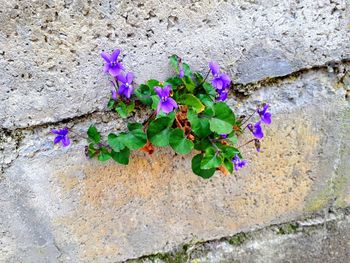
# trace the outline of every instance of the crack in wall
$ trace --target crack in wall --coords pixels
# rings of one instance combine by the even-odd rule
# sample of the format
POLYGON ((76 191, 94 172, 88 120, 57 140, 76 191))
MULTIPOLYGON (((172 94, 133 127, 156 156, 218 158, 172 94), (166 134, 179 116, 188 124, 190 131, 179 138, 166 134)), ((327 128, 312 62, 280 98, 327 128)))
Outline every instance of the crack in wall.
POLYGON ((153 262, 156 260, 156 262, 194 262, 190 260, 192 255, 199 251, 202 253, 210 249, 210 244, 221 243, 225 243, 234 246, 239 246, 255 239, 258 235, 264 231, 270 231, 278 235, 294 235, 300 233, 308 234, 312 231, 319 230, 324 230, 328 224, 336 224, 340 222, 345 221, 348 216, 350 216, 350 206, 336 210, 338 211, 329 210, 323 215, 318 214, 320 213, 313 214, 307 217, 297 219, 279 224, 273 224, 260 228, 256 228, 250 231, 242 232, 236 234, 232 236, 223 237, 223 238, 190 243, 180 245, 178 248, 164 253, 156 253, 135 258, 131 258, 122 262, 130 263, 153 262), (180 259, 184 261, 177 261, 174 259, 180 259))

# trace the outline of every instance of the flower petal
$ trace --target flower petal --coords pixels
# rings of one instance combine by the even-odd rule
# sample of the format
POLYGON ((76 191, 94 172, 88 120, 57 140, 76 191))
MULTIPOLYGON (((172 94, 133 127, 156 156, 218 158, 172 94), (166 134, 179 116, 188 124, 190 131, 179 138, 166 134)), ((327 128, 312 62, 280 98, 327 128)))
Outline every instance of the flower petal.
POLYGON ((267 112, 265 114, 261 116, 261 120, 266 124, 268 125, 271 124, 271 113, 267 112))
POLYGON ((261 125, 261 122, 260 121, 258 122, 254 125, 254 129, 253 134, 257 139, 261 139, 265 136, 264 135, 261 125))
POLYGON ((170 93, 172 88, 171 85, 166 85, 163 89, 163 96, 168 97, 169 97, 170 93))
POLYGON ((54 140, 54 144, 56 144, 60 142, 63 138, 64 137, 59 135, 57 136, 56 136, 54 140))
POLYGON ((118 90, 118 94, 121 95, 125 95, 126 91, 127 93, 127 89, 126 85, 123 84, 122 86, 121 84, 118 90))
POLYGON ((111 96, 113 100, 117 100, 117 94, 116 90, 111 90, 111 96))
POLYGON ((102 51, 101 56, 107 63, 110 63, 111 59, 108 53, 104 52, 103 53, 102 51))
POLYGON ((125 93, 124 93, 126 98, 130 99, 131 96, 133 92, 133 87, 131 86, 129 86, 126 91, 125 93))
POLYGON ((154 89, 157 94, 160 98, 163 96, 163 89, 161 87, 157 86, 155 86, 154 89))
POLYGON ((161 108, 164 113, 171 113, 169 112, 173 111, 174 107, 172 103, 172 102, 169 101, 169 99, 163 102, 161 102, 161 108))
POLYGON ((127 83, 131 84, 133 80, 134 76, 135 75, 131 72, 129 72, 128 74, 127 72, 126 79, 127 83))
POLYGON ((117 78, 119 81, 125 84, 127 82, 125 76, 124 77, 123 73, 122 73, 118 75, 117 78))
POLYGON ((104 65, 104 70, 103 68, 104 72, 109 72, 110 66, 110 64, 108 63, 104 65))
POLYGON ((116 49, 112 54, 110 58, 111 61, 117 61, 118 57, 120 53, 120 49, 116 49))
POLYGON ((222 78, 215 78, 212 80, 212 84, 215 88, 219 90, 223 89, 223 83, 221 79, 222 78))
POLYGON ((219 74, 220 69, 218 64, 217 63, 212 61, 212 62, 209 63, 209 67, 213 75, 215 75, 219 74))
POLYGON ((176 102, 173 98, 168 98, 167 101, 171 103, 173 106, 173 107, 177 109, 178 107, 177 103, 176 102))
POLYGON ((118 76, 121 71, 121 67, 117 65, 118 66, 110 67, 109 69, 109 73, 113 76, 115 77, 118 76))
POLYGON ((68 136, 64 136, 62 139, 62 143, 63 147, 66 147, 70 145, 70 140, 68 136))

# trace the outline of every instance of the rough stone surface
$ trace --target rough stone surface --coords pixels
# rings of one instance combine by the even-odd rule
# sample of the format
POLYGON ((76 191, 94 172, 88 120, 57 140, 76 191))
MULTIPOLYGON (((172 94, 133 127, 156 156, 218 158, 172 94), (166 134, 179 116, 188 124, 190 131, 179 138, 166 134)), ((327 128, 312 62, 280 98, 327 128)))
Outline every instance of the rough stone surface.
MULTIPOLYGON (((310 225, 304 228, 300 227, 292 228, 290 232, 286 233, 281 233, 281 229, 273 228, 243 235, 239 236, 234 237, 230 240, 213 242, 204 245, 194 246, 193 250, 189 251, 188 262, 199 263, 302 263, 319 263, 324 262, 341 263, 348 262, 350 245, 350 217, 346 216, 340 220, 329 221, 325 221, 318 225, 310 225)), ((162 261, 157 262, 167 262, 166 260, 162 261)), ((288 224, 283 227, 288 227, 288 224)))
POLYGON ((0 108, 0 127, 12 129, 61 120, 104 109, 110 88, 107 78, 101 74, 103 61, 99 56, 101 50, 110 51, 117 47, 122 48, 125 65, 136 74, 136 79, 140 83, 149 78, 165 78, 170 75, 166 57, 174 53, 184 57, 195 69, 206 71, 208 60, 216 60, 240 83, 252 82, 269 77, 285 75, 300 69, 323 65, 329 61, 350 59, 350 4, 345 0, 261 1, 236 0, 230 1, 213 0, 197 1, 167 1, 149 0, 127 1, 35 0, 9 0, 3 2, 0 7, 0 108))
MULTIPOLYGON (((348 206, 349 171, 342 168, 347 165, 344 153, 344 143, 349 140, 349 103, 346 98, 346 90, 338 72, 330 72, 326 70, 317 70, 261 88, 242 102, 231 97, 228 102, 234 109, 244 102, 246 112, 255 108, 257 103, 264 101, 271 103, 274 120, 266 131, 266 138, 263 142, 263 152, 258 154, 248 147, 246 157, 251 165, 236 175, 228 177, 215 176, 207 182, 190 173, 190 156, 175 156, 171 150, 159 150, 151 156, 134 153, 131 160, 132 165, 124 167, 111 162, 99 163, 85 159, 83 150, 84 140, 74 137, 74 146, 67 150, 54 149, 49 134, 50 126, 23 131, 24 138, 18 148, 18 156, 5 171, 4 178, 0 183, 2 195, 0 202, 6 213, 1 216, 2 242, 4 247, 0 254, 3 261, 10 262, 32 259, 36 262, 45 262, 45 258, 56 259, 65 262, 114 262, 170 250, 184 243, 215 239, 275 223, 286 222, 333 206, 335 201, 348 206), (338 178, 345 178, 339 185, 338 178)), ((84 131, 90 122, 96 122, 103 131, 124 129, 125 123, 118 119, 107 124, 109 116, 99 121, 92 119, 67 124, 78 132, 84 131)))
MULTIPOLYGON (((262 1, 154 1, 102 1, 54 0, 50 1, 8 0, 0 5, 0 173, 0 262, 115 262, 171 250, 182 245, 231 236, 237 233, 306 217, 314 213, 350 206, 350 106, 350 27, 350 3, 344 0, 262 1), (218 174, 206 181, 190 173, 190 156, 177 156, 170 150, 158 150, 151 156, 134 152, 129 166, 85 160, 84 151, 85 140, 80 137, 92 122, 103 132, 124 130, 126 122, 105 111, 110 88, 107 77, 102 74, 102 59, 98 56, 101 50, 110 51, 116 47, 122 48, 124 64, 136 74, 138 84, 149 78, 165 79, 170 73, 166 58, 173 53, 181 55, 197 70, 205 71, 207 60, 215 60, 241 84, 239 93, 250 94, 243 98, 230 96, 228 103, 239 113, 250 113, 262 100, 272 104, 273 123, 267 128, 260 155, 247 146, 244 152, 250 166, 233 176, 222 177, 218 174), (75 130, 72 147, 64 150, 53 146, 50 129, 63 125, 75 130)), ((300 233, 277 237, 268 230, 248 243, 236 248, 223 243, 211 247, 210 253, 198 255, 196 259, 206 262, 233 262, 341 262, 349 257, 349 216, 325 232, 318 230, 311 237, 300 233), (300 244, 307 246, 309 252, 302 256, 300 244)), ((145 118, 144 112, 129 118, 137 120, 145 118)))

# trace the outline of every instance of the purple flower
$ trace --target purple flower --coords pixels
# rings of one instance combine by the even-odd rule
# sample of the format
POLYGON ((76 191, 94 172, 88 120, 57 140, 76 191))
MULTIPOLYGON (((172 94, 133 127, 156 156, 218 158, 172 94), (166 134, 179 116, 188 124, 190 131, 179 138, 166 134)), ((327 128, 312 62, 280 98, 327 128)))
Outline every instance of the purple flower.
POLYGON ((120 95, 124 95, 129 100, 133 92, 133 88, 132 84, 134 76, 132 72, 130 72, 125 76, 122 74, 118 75, 117 78, 122 84, 119 88, 118 90, 118 94, 120 95))
POLYGON ((227 99, 228 95, 228 91, 227 90, 219 91, 218 89, 218 93, 216 99, 218 101, 225 101, 227 99))
POLYGON ((237 154, 236 154, 232 160, 232 162, 234 165, 234 169, 237 171, 242 168, 247 164, 247 161, 245 160, 241 160, 237 154))
POLYGON ((169 97, 170 95, 171 89, 171 85, 168 85, 163 88, 156 86, 154 89, 159 97, 160 99, 160 101, 157 107, 157 113, 159 113, 160 109, 165 113, 169 113, 169 112, 173 111, 174 107, 176 110, 178 107, 178 106, 175 100, 169 97))
POLYGON ((257 122, 254 126, 252 124, 248 124, 247 126, 249 130, 253 133, 254 137, 256 137, 258 139, 262 139, 264 136, 263 131, 261 125, 261 121, 257 122))
POLYGON ((111 95, 112 99, 116 101, 117 99, 117 94, 116 90, 112 89, 114 90, 111 90, 111 95))
POLYGON ((264 109, 257 109, 258 114, 260 115, 261 121, 268 125, 271 124, 271 113, 267 111, 269 107, 268 103, 267 105, 266 103, 263 108, 264 109))
POLYGON ((228 136, 228 134, 220 134, 220 138, 222 139, 226 139, 228 136))
POLYGON ((227 88, 230 84, 231 83, 231 79, 225 74, 220 74, 220 69, 218 64, 214 62, 210 62, 209 65, 209 67, 211 71, 213 76, 212 85, 218 90, 223 90, 227 88))
POLYGON ((108 53, 104 52, 101 53, 101 57, 104 59, 106 63, 104 67, 104 71, 109 73, 110 74, 115 77, 124 69, 123 65, 119 62, 118 61, 118 57, 120 53, 120 51, 121 50, 117 49, 110 55, 108 53))
POLYGON ((57 135, 54 140, 54 144, 56 144, 60 142, 62 142, 63 147, 66 147, 70 145, 70 140, 68 136, 68 129, 66 126, 65 128, 57 130, 51 130, 52 133, 57 135))

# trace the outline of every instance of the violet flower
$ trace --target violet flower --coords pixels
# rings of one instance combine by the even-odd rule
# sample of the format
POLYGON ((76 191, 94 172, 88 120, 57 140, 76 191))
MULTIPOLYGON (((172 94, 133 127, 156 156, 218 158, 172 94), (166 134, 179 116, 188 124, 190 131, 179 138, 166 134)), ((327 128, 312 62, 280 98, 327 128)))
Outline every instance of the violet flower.
POLYGON ((222 139, 226 139, 228 136, 228 134, 220 134, 220 138, 222 139))
POLYGON ((224 74, 220 74, 220 69, 218 64, 214 62, 210 62, 209 65, 209 67, 213 76, 212 85, 218 90, 223 90, 225 89, 230 85, 231 81, 231 80, 228 75, 224 74))
POLYGON ((104 71, 109 73, 110 74, 115 77, 124 69, 123 65, 119 62, 118 61, 118 57, 120 53, 120 51, 121 50, 117 49, 110 55, 108 53, 104 52, 101 53, 101 57, 105 60, 106 63, 104 67, 104 71))
POLYGON ((226 89, 222 91, 217 90, 219 91, 217 91, 218 93, 216 99, 218 101, 225 101, 227 99, 228 95, 228 91, 226 89))
POLYGON ((240 159, 238 155, 236 154, 232 160, 233 165, 234 163, 234 167, 235 171, 237 171, 242 168, 247 164, 247 161, 245 160, 240 159))
POLYGON ((66 147, 70 145, 70 140, 68 136, 68 129, 66 126, 65 128, 57 130, 51 130, 52 133, 57 135, 54 140, 54 144, 56 144, 60 142, 62 142, 63 147, 66 147))
POLYGON ((163 88, 156 86, 154 89, 159 97, 160 99, 160 101, 157 107, 157 113, 159 113, 160 109, 165 113, 170 113, 174 108, 177 109, 178 107, 178 106, 175 100, 169 97, 170 95, 171 89, 171 85, 168 85, 163 88))
POLYGON ((261 121, 257 122, 254 126, 252 124, 248 124, 247 127, 253 134, 255 138, 260 139, 262 139, 264 136, 263 131, 261 125, 261 121))
POLYGON ((133 88, 132 84, 134 76, 132 72, 130 72, 125 76, 122 74, 118 75, 117 78, 122 84, 119 88, 118 90, 118 94, 120 95, 124 95, 129 100, 133 92, 133 88))
POLYGON ((112 99, 116 101, 117 99, 117 93, 115 89, 111 90, 111 95, 112 99))
POLYGON ((271 113, 267 111, 269 107, 268 103, 267 105, 266 103, 263 108, 264 109, 257 109, 257 111, 260 116, 262 122, 268 125, 271 124, 271 113))

